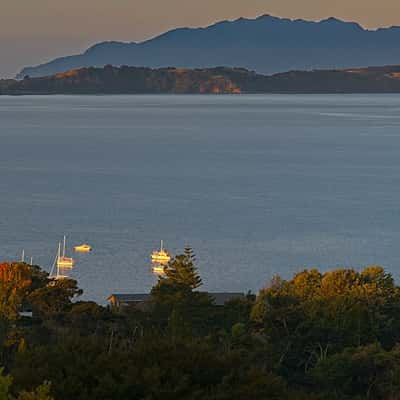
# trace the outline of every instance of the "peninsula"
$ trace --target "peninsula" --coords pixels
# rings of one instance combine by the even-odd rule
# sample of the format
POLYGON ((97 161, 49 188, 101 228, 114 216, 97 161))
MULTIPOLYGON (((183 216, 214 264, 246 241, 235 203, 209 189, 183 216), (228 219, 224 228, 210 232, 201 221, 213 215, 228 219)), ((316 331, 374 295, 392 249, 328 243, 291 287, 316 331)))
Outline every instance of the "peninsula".
POLYGON ((96 94, 207 94, 274 93, 400 93, 400 65, 392 66, 322 70, 300 71, 293 71, 271 75, 263 75, 246 69, 225 67, 194 69, 173 68, 173 67, 156 69, 124 66, 118 67, 108 65, 100 68, 93 67, 76 69, 43 77, 25 77, 21 80, 0 80, 0 95, 96 94))

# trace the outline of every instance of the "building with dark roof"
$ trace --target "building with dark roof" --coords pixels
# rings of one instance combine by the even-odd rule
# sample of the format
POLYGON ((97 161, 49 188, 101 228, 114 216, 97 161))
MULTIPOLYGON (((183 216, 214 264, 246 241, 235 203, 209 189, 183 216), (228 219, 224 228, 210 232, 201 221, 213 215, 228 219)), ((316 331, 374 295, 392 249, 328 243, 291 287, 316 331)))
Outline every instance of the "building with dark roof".
MULTIPOLYGON (((151 299, 151 295, 147 293, 148 294, 111 294, 108 298, 109 304, 113 307, 119 308, 125 306, 133 306, 139 309, 145 310, 148 306, 151 299)), ((222 306, 226 303, 233 300, 238 299, 245 299, 245 293, 235 292, 208 292, 209 296, 213 299, 214 305, 218 306, 222 306)))
POLYGON ((214 304, 217 306, 222 306, 226 303, 233 300, 240 299, 244 299, 245 297, 244 293, 234 292, 218 292, 212 293, 214 292, 208 292, 209 296, 214 299, 214 304))
POLYGON ((132 305, 137 306, 150 301, 150 294, 112 294, 108 297, 107 301, 108 300, 111 306, 119 308, 119 307, 124 306, 132 305))

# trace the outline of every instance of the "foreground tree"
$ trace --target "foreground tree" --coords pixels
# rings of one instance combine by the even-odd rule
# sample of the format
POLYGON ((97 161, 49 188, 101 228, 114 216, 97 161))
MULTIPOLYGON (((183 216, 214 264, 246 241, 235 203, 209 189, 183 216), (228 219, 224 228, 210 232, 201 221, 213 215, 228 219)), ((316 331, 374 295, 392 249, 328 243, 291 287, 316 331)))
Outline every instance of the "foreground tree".
POLYGON ((161 277, 160 281, 164 283, 179 287, 186 287, 192 290, 197 288, 202 285, 202 281, 197 271, 195 264, 196 259, 194 254, 192 248, 186 247, 183 254, 177 256, 170 261, 168 265, 165 269, 165 277, 161 277))
POLYGON ((2 263, 0 266, 0 314, 9 319, 17 319, 20 311, 22 307, 23 301, 28 292, 32 282, 32 271, 28 265, 24 263, 2 263))
POLYGON ((156 319, 160 322, 161 326, 168 327, 175 336, 179 332, 193 333, 193 328, 195 331, 202 330, 207 323, 205 322, 209 316, 209 311, 212 304, 212 299, 206 293, 193 290, 200 287, 202 282, 195 265, 195 257, 191 248, 187 246, 183 254, 177 256, 171 260, 165 270, 165 276, 161 276, 151 292, 152 299, 154 307, 153 309, 156 319))
POLYGON ((354 398, 367 399, 381 399, 396 400, 400 398, 400 348, 396 347, 389 351, 384 350, 377 342, 367 346, 355 348, 351 348, 322 360, 317 364, 312 373, 315 380, 315 387, 319 390, 330 394, 329 398, 338 399, 354 398))
POLYGON ((46 285, 35 290, 29 295, 28 299, 35 311, 43 318, 51 317, 70 310, 72 306, 72 301, 84 292, 80 289, 79 289, 75 280, 71 279, 50 280, 46 285))
POLYGON ((31 391, 22 391, 18 393, 16 397, 11 394, 13 379, 10 375, 3 375, 4 369, 0 367, 0 400, 53 400, 53 398, 50 394, 50 383, 45 383, 41 384, 31 391))
POLYGON ((379 341, 386 346, 393 346, 399 339, 400 300, 399 293, 390 274, 385 273, 382 267, 373 266, 367 268, 360 273, 350 269, 333 270, 322 274, 315 270, 304 271, 296 274, 292 280, 287 281, 277 277, 271 282, 270 286, 261 291, 252 310, 252 320, 258 333, 262 333, 275 348, 279 367, 288 379, 303 380, 305 375, 318 363, 330 355, 342 351, 346 348, 365 345, 379 341))

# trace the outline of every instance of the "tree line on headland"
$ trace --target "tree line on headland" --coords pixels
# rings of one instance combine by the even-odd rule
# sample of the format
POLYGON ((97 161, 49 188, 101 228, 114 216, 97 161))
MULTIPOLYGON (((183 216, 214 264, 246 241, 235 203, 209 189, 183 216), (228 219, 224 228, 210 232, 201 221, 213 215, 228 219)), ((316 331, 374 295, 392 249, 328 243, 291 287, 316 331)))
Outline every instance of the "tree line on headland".
POLYGON ((329 70, 294 71, 272 75, 263 75, 241 68, 234 68, 222 67, 195 69, 173 68, 162 68, 156 69, 124 66, 118 67, 108 65, 102 68, 91 67, 71 70, 53 75, 33 78, 27 76, 21 80, 6 79, 0 81, 0 95, 66 94, 221 94, 258 93, 400 93, 400 66, 394 66, 329 70))
POLYGON ((339 269, 323 273, 315 269, 298 272, 289 281, 276 275, 256 296, 250 293, 241 299, 231 300, 223 306, 215 306, 208 293, 198 290, 202 283, 195 265, 195 257, 189 247, 182 254, 173 258, 152 290, 149 306, 144 309, 128 306, 118 308, 104 307, 89 301, 78 301, 82 292, 72 279, 51 279, 41 268, 23 263, 0 263, 0 399, 37 400, 205 399, 210 400, 286 399, 291 400, 371 399, 394 400, 400 398, 400 290, 392 276, 379 266, 370 266, 359 272, 352 269, 339 269), (20 312, 28 308, 34 311, 30 319, 20 312))

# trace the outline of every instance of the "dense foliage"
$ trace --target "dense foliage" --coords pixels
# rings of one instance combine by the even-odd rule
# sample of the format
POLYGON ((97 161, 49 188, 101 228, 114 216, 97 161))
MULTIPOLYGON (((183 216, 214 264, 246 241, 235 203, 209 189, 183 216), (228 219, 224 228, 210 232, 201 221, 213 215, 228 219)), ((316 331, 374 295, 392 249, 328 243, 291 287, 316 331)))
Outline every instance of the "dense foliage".
POLYGON ((199 399, 222 400, 239 399, 316 399, 365 399, 400 400, 400 290, 391 276, 380 266, 370 266, 359 272, 348 268, 322 273, 316 270, 303 270, 288 281, 276 276, 257 296, 250 295, 230 301, 223 306, 216 306, 208 294, 198 290, 201 284, 192 250, 188 247, 183 254, 175 257, 165 269, 165 274, 152 290, 149 306, 145 310, 127 306, 118 308, 104 307, 92 302, 78 301, 81 293, 74 280, 52 280, 38 267, 17 263, 0 265, 0 357, 3 368, 0 375, 0 399, 41 400, 199 399), (20 310, 33 309, 33 318, 21 317, 20 310))

